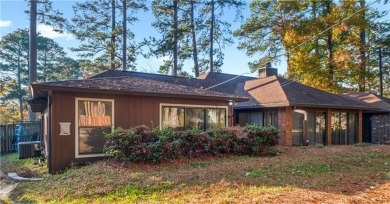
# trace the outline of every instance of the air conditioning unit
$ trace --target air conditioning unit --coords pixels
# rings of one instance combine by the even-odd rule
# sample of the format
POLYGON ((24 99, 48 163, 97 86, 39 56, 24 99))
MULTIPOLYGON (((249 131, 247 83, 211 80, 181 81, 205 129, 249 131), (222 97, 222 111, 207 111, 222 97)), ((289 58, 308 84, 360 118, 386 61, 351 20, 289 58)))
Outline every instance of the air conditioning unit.
POLYGON ((19 159, 25 158, 36 157, 40 156, 40 141, 31 141, 29 142, 20 142, 18 143, 19 155, 19 159))

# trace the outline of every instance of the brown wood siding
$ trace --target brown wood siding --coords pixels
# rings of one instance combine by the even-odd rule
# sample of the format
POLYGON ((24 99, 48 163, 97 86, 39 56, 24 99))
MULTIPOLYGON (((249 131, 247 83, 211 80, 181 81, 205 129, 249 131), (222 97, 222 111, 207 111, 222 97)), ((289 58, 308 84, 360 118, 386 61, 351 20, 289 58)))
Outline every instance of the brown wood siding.
MULTIPOLYGON (((51 135, 52 136, 51 143, 51 168, 53 173, 66 169, 73 162, 80 162, 95 159, 93 158, 75 158, 75 97, 85 98, 114 99, 115 108, 114 113, 114 123, 115 127, 120 127, 127 128, 139 125, 153 126, 155 127, 159 126, 160 120, 160 103, 175 104, 197 105, 218 106, 228 106, 228 111, 227 116, 232 115, 232 110, 227 101, 207 100, 189 99, 139 96, 113 95, 86 93, 64 92, 54 91, 52 94, 52 115, 51 120, 52 124, 51 135), (71 122, 71 135, 60 135, 60 122, 71 122)), ((228 117, 228 125, 232 124, 232 117, 228 117)))

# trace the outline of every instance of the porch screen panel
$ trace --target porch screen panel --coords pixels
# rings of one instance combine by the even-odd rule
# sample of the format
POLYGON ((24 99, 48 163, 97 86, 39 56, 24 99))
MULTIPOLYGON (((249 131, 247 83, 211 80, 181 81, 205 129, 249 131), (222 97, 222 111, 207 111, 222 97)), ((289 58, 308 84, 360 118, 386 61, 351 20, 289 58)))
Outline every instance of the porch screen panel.
POLYGON ((204 130, 205 128, 205 109, 201 108, 185 108, 185 129, 193 129, 204 130))
POLYGON ((307 111, 307 135, 309 142, 310 145, 312 145, 316 144, 316 134, 315 129, 316 125, 315 116, 315 112, 313 111, 307 111))
POLYGON ((206 129, 209 129, 222 128, 226 127, 226 109, 218 108, 208 108, 210 109, 206 109, 207 113, 207 125, 206 129))
POLYGON ((184 119, 185 121, 184 114, 184 107, 163 107, 162 110, 162 124, 163 128, 170 128, 176 130, 184 130, 184 119))
POLYGON ((315 119, 315 143, 320 144, 324 144, 325 146, 326 130, 326 113, 324 112, 316 112, 315 119))
POLYGON ((348 130, 347 132, 348 126, 348 114, 346 112, 342 112, 341 114, 340 112, 340 144, 344 145, 347 144, 348 144, 348 130))
POLYGON ((112 131, 113 120, 112 119, 113 106, 113 102, 109 101, 89 100, 78 100, 78 131, 78 151, 79 155, 98 154, 103 154, 103 147, 106 141, 104 134, 112 131))
POLYGON ((293 112, 292 129, 292 145, 303 145, 303 137, 304 119, 304 114, 296 112, 293 112))
POLYGON ((331 120, 332 138, 332 143, 333 145, 338 144, 340 144, 340 131, 339 133, 340 127, 340 113, 338 112, 332 112, 331 115, 331 120))
POLYGON ((348 113, 346 112, 332 112, 331 120, 332 136, 332 144, 336 145, 340 144, 341 145, 348 144, 348 128, 349 130, 348 123, 348 113))
POLYGON ((353 144, 357 142, 358 142, 357 137, 357 113, 349 113, 348 122, 348 144, 353 144))

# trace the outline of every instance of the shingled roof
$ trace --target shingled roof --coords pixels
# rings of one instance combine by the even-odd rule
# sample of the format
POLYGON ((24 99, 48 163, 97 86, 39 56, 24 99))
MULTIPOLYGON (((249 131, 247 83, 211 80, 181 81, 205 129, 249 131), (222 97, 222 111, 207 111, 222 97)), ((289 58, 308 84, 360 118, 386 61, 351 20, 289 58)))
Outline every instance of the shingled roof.
POLYGON ((338 95, 323 91, 303 84, 280 77, 274 76, 267 77, 245 82, 244 91, 255 99, 247 102, 240 103, 241 108, 248 106, 256 106, 265 107, 299 106, 310 107, 335 108, 352 109, 371 109, 373 108, 361 102, 343 97, 338 95))
MULTIPOLYGON (((87 92, 112 93, 144 95, 160 96, 171 97, 169 96, 188 98, 199 98, 206 99, 227 100, 242 101, 249 100, 246 98, 232 95, 219 92, 192 87, 171 83, 166 82, 154 79, 144 78, 132 76, 117 76, 115 77, 94 77, 86 79, 61 81, 52 82, 36 83, 32 84, 32 88, 36 89, 69 90, 87 92)), ((176 79, 174 77, 170 79, 176 79)))
POLYGON ((234 107, 239 109, 246 108, 276 107, 293 106, 315 107, 330 108, 357 109, 370 110, 375 108, 359 101, 346 98, 342 96, 323 91, 300 83, 276 76, 272 76, 261 78, 257 78, 220 73, 209 73, 197 78, 202 80, 203 87, 214 87, 209 90, 222 92, 249 98, 248 101, 239 103, 234 107), (212 85, 224 83, 215 87, 212 85))
POLYGON ((363 102, 371 106, 379 109, 378 112, 390 112, 390 99, 385 97, 380 96, 376 94, 368 92, 354 92, 352 93, 343 93, 342 96, 351 98, 358 101, 363 102))
POLYGON ((88 78, 91 79, 104 78, 123 77, 133 77, 147 79, 155 81, 165 82, 173 84, 175 84, 192 87, 201 88, 202 86, 196 78, 192 78, 179 76, 175 76, 159 74, 151 73, 146 73, 130 71, 112 70, 108 70, 88 78))
POLYGON ((197 98, 205 98, 210 97, 233 100, 239 102, 234 108, 250 108, 273 107, 296 106, 331 108, 372 110, 376 108, 368 104, 345 96, 330 93, 293 81, 281 77, 271 76, 263 78, 258 78, 221 73, 208 73, 195 78, 136 72, 129 71, 109 70, 86 79, 43 83, 44 86, 104 90, 127 92, 143 94, 147 94, 162 95, 166 94, 197 98))
POLYGON ((241 76, 223 73, 217 73, 215 72, 202 74, 198 78, 194 78, 178 76, 162 75, 163 74, 146 73, 130 71, 110 70, 101 73, 93 76, 88 79, 100 78, 123 77, 125 76, 130 77, 136 77, 158 81, 166 82, 174 84, 182 85, 192 87, 205 89, 209 89, 215 91, 226 93, 233 94, 236 87, 237 83, 242 83, 248 80, 257 79, 253 77, 241 76), (211 88, 209 88, 221 82, 225 82, 222 85, 211 88))

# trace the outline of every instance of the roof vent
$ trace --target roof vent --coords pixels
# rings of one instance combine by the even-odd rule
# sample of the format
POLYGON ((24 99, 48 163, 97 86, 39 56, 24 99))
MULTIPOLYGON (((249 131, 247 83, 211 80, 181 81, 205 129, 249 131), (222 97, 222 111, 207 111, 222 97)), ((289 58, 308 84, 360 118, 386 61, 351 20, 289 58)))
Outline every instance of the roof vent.
POLYGON ((272 63, 268 62, 265 67, 260 68, 259 71, 259 78, 263 78, 271 76, 276 76, 278 75, 277 68, 272 68, 271 64, 272 63))

